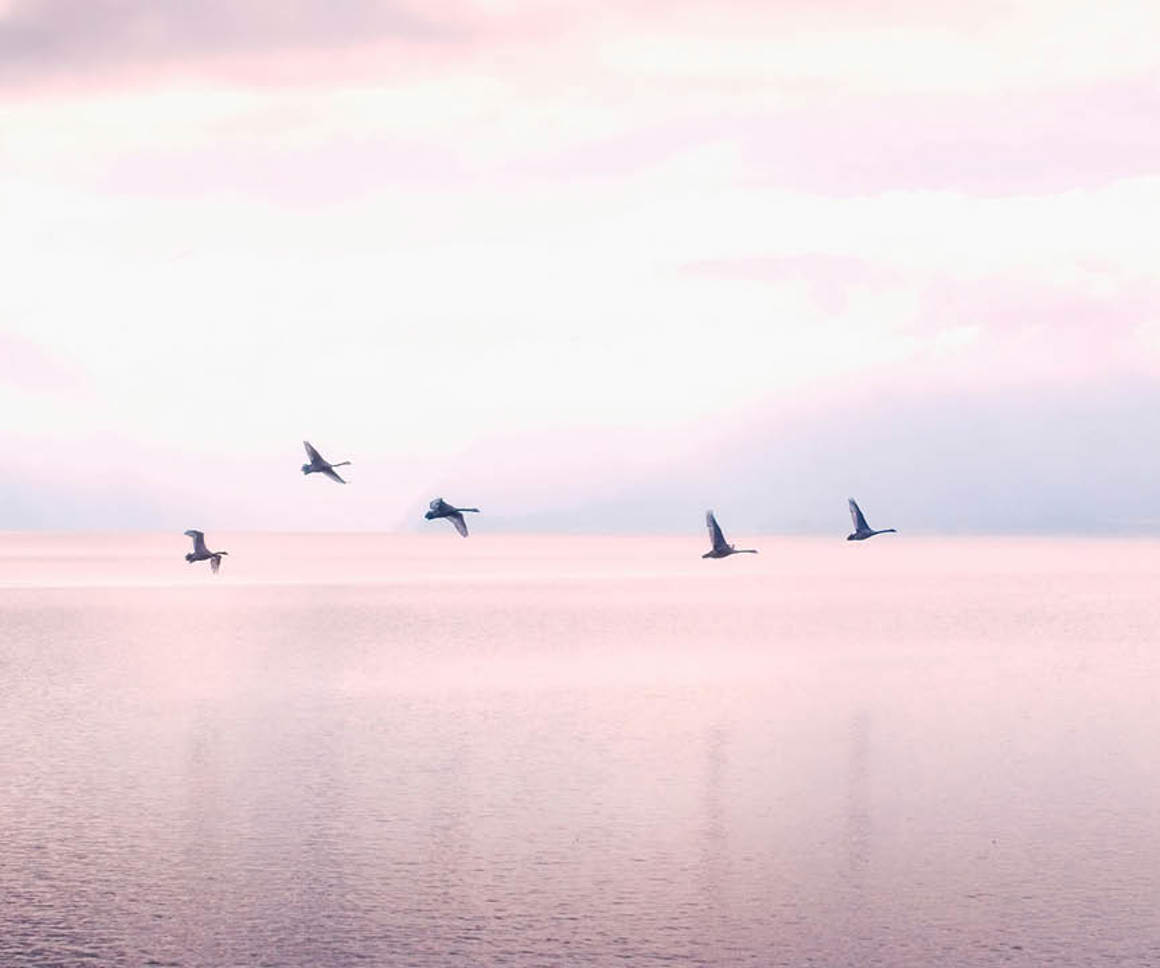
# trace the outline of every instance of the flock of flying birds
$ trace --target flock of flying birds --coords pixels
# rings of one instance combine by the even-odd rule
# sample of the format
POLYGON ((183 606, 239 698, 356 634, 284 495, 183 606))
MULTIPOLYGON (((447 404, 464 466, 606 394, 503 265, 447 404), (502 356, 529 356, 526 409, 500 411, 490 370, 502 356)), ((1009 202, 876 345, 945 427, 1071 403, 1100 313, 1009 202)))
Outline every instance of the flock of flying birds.
MULTIPOLYGON (((701 558, 724 558, 734 554, 757 554, 757 549, 739 549, 727 542, 712 510, 706 511, 706 522, 712 546, 701 558)), ((443 518, 451 522, 462 538, 469 535, 463 513, 479 513, 479 508, 457 508, 438 497, 429 503, 429 509, 424 516, 428 520, 443 518)), ((303 441, 309 462, 301 466, 302 474, 320 473, 341 484, 347 483, 334 468, 350 465, 350 460, 331 464, 307 441, 303 441)), ((212 573, 218 573, 222 557, 228 555, 228 551, 212 551, 206 546, 204 533, 191 528, 183 533, 193 540, 193 552, 184 555, 188 563, 209 560, 212 573)), ((879 534, 897 532, 894 528, 875 530, 871 528, 854 498, 849 498, 848 503, 855 530, 846 537, 850 541, 862 541, 879 534)))

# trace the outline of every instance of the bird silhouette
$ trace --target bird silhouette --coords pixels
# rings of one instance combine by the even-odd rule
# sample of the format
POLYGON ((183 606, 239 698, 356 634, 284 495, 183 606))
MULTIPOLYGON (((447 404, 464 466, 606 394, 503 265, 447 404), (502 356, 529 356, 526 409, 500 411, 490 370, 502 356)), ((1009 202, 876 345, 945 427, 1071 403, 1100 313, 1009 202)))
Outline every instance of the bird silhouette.
POLYGON ((847 541, 862 541, 881 533, 897 533, 895 528, 876 530, 870 528, 863 513, 854 499, 849 497, 848 504, 855 531, 847 536, 847 541))
POLYGON ((220 567, 222 557, 229 554, 225 551, 213 552, 206 547, 204 533, 198 530, 191 529, 184 531, 185 535, 193 539, 194 552, 185 554, 185 560, 190 563, 206 560, 210 562, 211 572, 216 574, 220 567))
POLYGON ((737 549, 732 545, 727 543, 722 531, 715 518, 713 510, 706 511, 706 523, 713 549, 702 555, 702 558, 723 558, 734 554, 747 553, 758 553, 756 549, 737 549))
POLYGON ((429 509, 424 516, 428 520, 433 520, 439 518, 445 518, 452 523, 460 535, 464 537, 468 537, 468 529, 463 516, 464 512, 479 513, 479 508, 457 508, 444 501, 440 496, 429 503, 429 509))
POLYGON ((307 455, 310 459, 309 463, 301 465, 302 474, 320 473, 339 483, 347 483, 341 476, 334 471, 334 467, 348 466, 351 462, 345 461, 333 464, 325 460, 315 448, 307 441, 303 441, 307 455))

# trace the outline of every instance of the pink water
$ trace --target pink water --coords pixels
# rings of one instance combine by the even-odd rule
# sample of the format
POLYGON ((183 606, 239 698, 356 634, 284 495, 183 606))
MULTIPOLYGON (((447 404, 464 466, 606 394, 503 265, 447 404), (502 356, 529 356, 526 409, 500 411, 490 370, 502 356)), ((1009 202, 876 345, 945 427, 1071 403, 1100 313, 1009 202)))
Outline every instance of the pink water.
POLYGON ((877 538, 872 541, 754 538, 761 555, 703 562, 703 538, 439 536, 209 535, 210 546, 231 551, 218 577, 185 561, 181 535, 0 535, 0 965, 607 965, 1071 965, 1160 963, 1160 544, 1145 541, 877 538))

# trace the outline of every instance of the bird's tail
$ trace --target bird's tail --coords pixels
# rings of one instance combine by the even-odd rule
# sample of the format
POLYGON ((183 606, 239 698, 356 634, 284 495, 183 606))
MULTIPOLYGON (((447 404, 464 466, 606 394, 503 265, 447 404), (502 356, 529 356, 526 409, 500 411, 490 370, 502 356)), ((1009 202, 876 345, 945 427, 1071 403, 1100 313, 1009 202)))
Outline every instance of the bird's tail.
POLYGON ((349 461, 342 461, 344 462, 335 463, 330 465, 332 468, 337 467, 348 466, 352 463, 349 461))
POLYGON ((457 510, 461 512, 472 512, 479 513, 479 508, 458 508, 457 510))

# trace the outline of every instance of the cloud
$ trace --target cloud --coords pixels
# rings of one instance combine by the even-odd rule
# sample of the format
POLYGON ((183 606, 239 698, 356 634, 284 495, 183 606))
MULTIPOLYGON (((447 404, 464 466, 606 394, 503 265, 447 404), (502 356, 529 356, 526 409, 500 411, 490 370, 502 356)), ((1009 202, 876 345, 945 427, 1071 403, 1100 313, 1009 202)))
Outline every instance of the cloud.
POLYGON ((1146 26, 1116 6, 1096 19, 1069 8, 1053 13, 1037 4, 976 8, 964 19, 942 4, 936 17, 916 4, 874 4, 874 18, 856 3, 730 3, 714 13, 705 3, 677 2, 668 16, 655 3, 597 4, 582 21, 551 4, 530 12, 517 4, 461 2, 422 7, 407 0, 386 3, 295 0, 289 4, 178 0, 143 5, 110 0, 17 0, 0 19, 0 82, 72 77, 85 83, 84 97, 26 99, 7 91, 5 160, 9 171, 86 176, 97 190, 187 193, 214 190, 327 200, 369 192, 396 179, 454 183, 486 177, 500 190, 536 182, 659 180, 678 182, 684 191, 716 185, 851 197, 890 191, 948 191, 979 195, 1043 194, 1099 186, 1160 171, 1160 90, 1153 81, 1156 59, 1106 59, 1078 41, 1083 26, 1133 52, 1146 26), (654 42, 717 52, 692 74, 686 58, 652 56, 654 42), (1050 39, 1028 76, 995 77, 995 69, 1029 71, 1024 42, 1051 27, 1050 39), (915 77, 883 85, 878 73, 902 63, 915 77), (971 71, 961 71, 946 51, 970 52, 971 71), (93 90, 106 82, 119 88, 114 98, 93 90))
POLYGON ((519 82, 530 98, 542 87, 634 101, 640 93, 666 92, 694 106, 713 94, 746 92, 767 105, 795 90, 855 91, 900 94, 1031 91, 1082 85, 1111 77, 1148 76, 1155 66, 1153 38, 1160 25, 1160 13, 1148 4, 1109 0, 1095 17, 1084 0, 988 0, 976 3, 846 0, 712 3, 705 0, 593 0, 579 17, 574 3, 509 0, 446 0, 436 5, 410 0, 170 0, 9 0, 0 6, 0 83, 28 85, 73 80, 129 85, 162 75, 223 77, 253 83, 315 84, 342 77, 380 80, 433 70, 473 70, 481 77, 505 76, 519 82))
POLYGON ((1088 188, 1160 171, 1160 129, 1150 122, 1160 110, 1160 88, 1144 80, 1134 79, 1049 91, 972 94, 873 94, 855 89, 800 92, 787 101, 758 108, 748 96, 722 93, 714 108, 690 109, 685 116, 658 121, 642 117, 640 125, 516 163, 522 171, 557 177, 621 177, 653 169, 696 146, 728 146, 734 154, 733 177, 750 185, 842 196, 901 190, 948 190, 987 195, 1055 192, 1079 187, 1088 188))
POLYGON ((763 182, 826 193, 855 194, 904 188, 912 191, 945 189, 981 194, 1045 193, 1098 185, 1160 171, 1160 131, 1147 121, 1160 110, 1160 88, 1138 80, 1043 92, 1006 92, 1002 94, 880 97, 846 96, 822 98, 802 110, 755 121, 743 137, 746 162, 763 182))
POLYGON ((492 507, 500 526, 531 530, 689 533, 691 543, 702 536, 701 514, 713 506, 734 533, 830 533, 839 541, 849 529, 845 498, 855 495, 877 527, 895 526, 903 533, 1158 533, 1153 483, 1160 472, 1160 450, 1141 443, 1140 427, 1153 425, 1160 394, 1149 380, 1096 381, 1084 389, 1042 386, 961 391, 954 389, 920 393, 882 388, 734 414, 726 433, 719 426, 716 442, 704 441, 694 459, 679 454, 659 471, 625 476, 553 506, 541 497, 522 508, 492 507))
MULTIPOLYGON (((1160 176, 1154 12, 1113 4, 1097 13, 1071 0, 997 4, 596 0, 579 17, 567 1, 298 2, 0 0, 5 285, 0 292, 0 399, 21 421, 6 437, 27 489, 100 465, 104 448, 140 462, 165 514, 199 500, 214 519, 269 526, 385 527, 389 513, 439 481, 517 516, 540 501, 549 528, 555 499, 566 498, 578 527, 611 527, 592 507, 634 500, 668 482, 698 509, 735 485, 756 500, 774 468, 730 458, 736 482, 701 472, 739 434, 841 489, 846 450, 895 475, 932 452, 935 424, 907 432, 890 469, 839 424, 848 406, 870 439, 890 443, 889 425, 918 427, 919 415, 881 408, 892 393, 939 416, 949 440, 987 446, 964 413, 999 429, 1004 398, 1022 427, 1051 430, 1049 395, 1076 394, 1115 425, 1099 401, 1115 384, 1160 374, 1160 280, 1156 268, 1160 176), (303 435, 357 459, 358 482, 315 510, 294 471, 303 435), (70 365, 86 375, 84 395, 67 394, 70 365), (208 466, 229 483, 204 494, 208 466)), ((960 461, 961 479, 990 487, 960 461)), ((928 488, 946 498, 953 481, 928 488)))
POLYGON ((1021 0, 1017 3, 974 5, 938 3, 923 15, 909 5, 863 5, 782 3, 727 3, 691 10, 688 6, 608 34, 600 48, 605 69, 634 77, 641 85, 663 78, 670 86, 751 87, 770 93, 791 86, 854 90, 882 94, 977 93, 1051 90, 1117 76, 1149 76, 1157 64, 1153 36, 1160 23, 1160 9, 1128 0, 1110 0, 1095 16, 1087 0, 1021 0))
POLYGON ((83 75, 97 70, 132 69, 143 64, 164 65, 191 59, 363 46, 386 40, 403 40, 413 43, 445 42, 461 36, 459 28, 418 6, 398 0, 192 0, 159 0, 145 4, 126 0, 15 0, 0 16, 0 77, 12 81, 29 77, 83 75))
POLYGON ((677 273, 688 277, 780 285, 801 284, 808 287, 815 303, 823 312, 833 314, 843 312, 858 290, 870 288, 882 289, 902 282, 902 273, 853 256, 822 253, 804 253, 794 255, 696 261, 680 266, 677 273))
POLYGON ((51 393, 67 389, 75 389, 87 382, 83 371, 58 358, 34 341, 11 334, 0 333, 0 388, 13 387, 23 391, 51 393))

